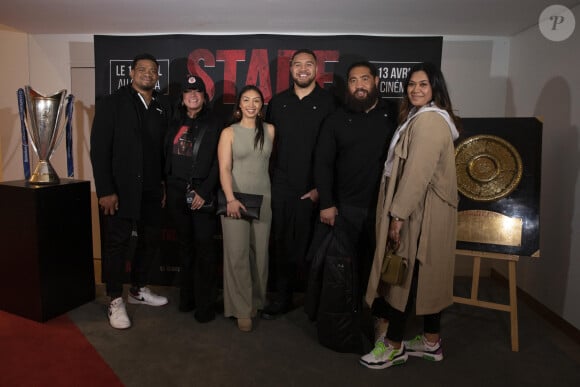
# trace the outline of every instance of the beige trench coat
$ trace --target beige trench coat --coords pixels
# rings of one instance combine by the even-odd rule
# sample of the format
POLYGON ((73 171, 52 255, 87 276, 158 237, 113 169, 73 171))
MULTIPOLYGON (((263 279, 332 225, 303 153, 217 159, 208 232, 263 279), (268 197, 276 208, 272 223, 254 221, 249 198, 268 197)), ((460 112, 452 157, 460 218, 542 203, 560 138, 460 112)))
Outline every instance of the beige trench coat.
POLYGON ((378 295, 382 295, 391 306, 403 312, 408 300, 414 265, 419 261, 421 265, 418 280, 416 311, 418 315, 437 313, 453 303, 453 283, 456 239, 457 209, 458 200, 454 146, 449 126, 437 112, 425 112, 413 118, 396 145, 392 176, 382 181, 378 199, 376 223, 377 244, 365 299, 369 307, 378 295), (401 243, 397 253, 409 259, 409 269, 404 283, 399 286, 389 286, 380 282, 381 267, 386 248, 390 219, 392 215, 405 220, 401 230, 401 243))

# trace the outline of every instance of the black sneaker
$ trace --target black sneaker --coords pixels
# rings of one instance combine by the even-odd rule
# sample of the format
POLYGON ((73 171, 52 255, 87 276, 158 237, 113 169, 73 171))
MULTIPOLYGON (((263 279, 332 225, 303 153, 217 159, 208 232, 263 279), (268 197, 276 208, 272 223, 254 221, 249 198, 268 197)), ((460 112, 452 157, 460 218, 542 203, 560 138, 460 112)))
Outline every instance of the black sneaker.
POLYGON ((214 309, 212 308, 206 309, 202 309, 198 308, 194 313, 194 317, 197 322, 202 323, 206 323, 211 321, 215 319, 216 317, 216 313, 214 309))
POLYGON ((262 318, 267 320, 271 320, 275 319, 279 316, 286 313, 292 309, 292 304, 289 302, 278 301, 274 301, 264 308, 261 314, 262 318))

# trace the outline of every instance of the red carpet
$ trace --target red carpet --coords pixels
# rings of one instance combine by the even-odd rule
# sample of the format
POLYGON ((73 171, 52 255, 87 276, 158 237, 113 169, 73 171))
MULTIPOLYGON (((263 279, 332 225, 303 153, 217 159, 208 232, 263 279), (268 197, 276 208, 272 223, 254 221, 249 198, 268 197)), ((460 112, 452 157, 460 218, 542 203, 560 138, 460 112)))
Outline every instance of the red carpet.
POLYGON ((43 324, 1 311, 0 312, 0 386, 104 386, 124 386, 111 369, 103 360, 71 320, 65 315, 55 318, 43 324))

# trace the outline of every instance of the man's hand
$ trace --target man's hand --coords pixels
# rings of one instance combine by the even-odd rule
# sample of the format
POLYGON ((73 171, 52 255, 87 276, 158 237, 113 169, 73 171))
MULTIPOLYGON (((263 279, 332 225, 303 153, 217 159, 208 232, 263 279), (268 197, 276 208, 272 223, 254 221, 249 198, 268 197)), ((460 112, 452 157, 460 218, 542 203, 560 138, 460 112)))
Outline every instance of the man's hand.
POLYGON ((117 194, 112 194, 110 195, 104 196, 100 198, 99 197, 98 203, 100 207, 103 211, 104 215, 114 215, 115 213, 119 208, 119 200, 117 194))
POLYGON ((337 208, 334 206, 320 211, 320 221, 331 226, 334 226, 336 216, 338 212, 337 208))
POLYGON ((315 188, 310 191, 303 195, 302 195, 300 199, 303 200, 308 198, 309 199, 314 203, 318 202, 319 195, 317 189, 315 188))

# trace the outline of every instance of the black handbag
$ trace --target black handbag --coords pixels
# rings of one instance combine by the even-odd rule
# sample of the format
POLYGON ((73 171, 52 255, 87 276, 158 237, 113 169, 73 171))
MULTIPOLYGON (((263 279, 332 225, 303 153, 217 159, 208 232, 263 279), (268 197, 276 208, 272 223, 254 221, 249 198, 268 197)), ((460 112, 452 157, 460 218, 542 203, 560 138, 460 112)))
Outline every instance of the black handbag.
MULTIPOLYGON (((259 220, 260 216, 260 211, 263 199, 263 195, 251 194, 238 192, 234 192, 235 198, 239 201, 246 207, 246 211, 241 211, 242 218, 249 220, 259 220)), ((224 192, 220 189, 218 192, 218 198, 217 215, 227 215, 227 203, 224 192)))

